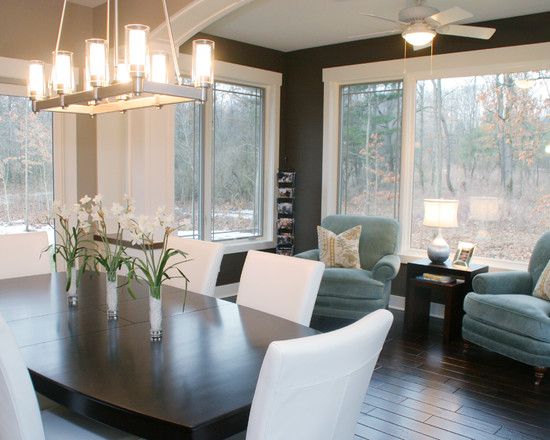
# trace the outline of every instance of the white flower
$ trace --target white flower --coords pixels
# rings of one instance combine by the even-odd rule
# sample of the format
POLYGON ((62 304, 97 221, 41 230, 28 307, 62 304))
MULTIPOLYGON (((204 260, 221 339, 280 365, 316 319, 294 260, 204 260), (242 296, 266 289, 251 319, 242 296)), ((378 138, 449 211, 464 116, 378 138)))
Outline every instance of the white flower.
POLYGON ((115 218, 117 218, 121 215, 122 215, 124 211, 124 207, 120 204, 116 202, 115 201, 112 205, 111 210, 110 210, 112 214, 115 218))
POLYGON ((79 210, 77 216, 78 221, 81 225, 81 227, 82 228, 86 227, 82 225, 88 222, 89 216, 87 212, 83 210, 79 210))
POLYGON ((99 194, 98 194, 93 198, 93 202, 96 204, 102 203, 101 202, 103 198, 103 196, 99 194))
POLYGON ((92 199, 87 195, 86 195, 80 199, 80 204, 84 205, 91 201, 92 199))
POLYGON ((61 215, 63 212, 64 208, 62 202, 58 200, 55 200, 52 207, 54 215, 56 215, 61 216, 61 215))

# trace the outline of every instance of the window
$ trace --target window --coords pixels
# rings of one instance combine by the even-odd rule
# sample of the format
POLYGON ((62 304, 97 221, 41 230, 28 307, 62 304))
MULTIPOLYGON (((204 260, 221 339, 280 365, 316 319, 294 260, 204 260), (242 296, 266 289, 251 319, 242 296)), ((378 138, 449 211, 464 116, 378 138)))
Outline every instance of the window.
POLYGON ((214 89, 214 112, 212 194, 212 240, 252 237, 262 235, 263 163, 263 100, 264 92, 262 88, 216 82, 214 89))
POLYGON ((402 81, 347 85, 341 87, 340 96, 341 107, 340 138, 339 195, 339 212, 346 214, 362 214, 387 216, 396 218, 398 214, 401 135, 402 81))
POLYGON ((477 243, 474 259, 502 269, 525 269, 536 240, 550 228, 550 80, 549 42, 521 47, 511 47, 414 58, 335 67, 323 69, 324 98, 323 170, 322 217, 336 213, 379 215, 398 218, 400 225, 400 253, 409 257, 425 256, 426 249, 436 231, 423 225, 423 200, 427 198, 450 198, 459 200, 458 228, 444 230, 443 234, 453 250, 461 240, 477 243))
POLYGON ((0 233, 14 233, 33 230, 43 229, 53 200, 52 133, 52 115, 48 113, 33 114, 27 98, 16 96, 0 95, 0 233))
POLYGON ((188 224, 180 234, 194 238, 213 241, 224 241, 228 252, 238 252, 250 249, 261 249, 274 244, 275 194, 275 176, 277 171, 279 132, 279 99, 282 74, 219 62, 216 68, 218 80, 211 89, 211 97, 204 105, 187 103, 177 105, 175 113, 175 160, 174 185, 175 212, 178 219, 188 224))
POLYGON ((443 231, 449 244, 464 240, 479 243, 475 255, 504 260, 527 261, 538 238, 550 228, 550 123, 548 107, 550 100, 550 71, 539 71, 437 79, 417 81, 412 222, 411 229, 411 247, 425 249, 431 238, 433 231, 422 226, 423 198, 450 198, 459 200, 459 228, 443 231))

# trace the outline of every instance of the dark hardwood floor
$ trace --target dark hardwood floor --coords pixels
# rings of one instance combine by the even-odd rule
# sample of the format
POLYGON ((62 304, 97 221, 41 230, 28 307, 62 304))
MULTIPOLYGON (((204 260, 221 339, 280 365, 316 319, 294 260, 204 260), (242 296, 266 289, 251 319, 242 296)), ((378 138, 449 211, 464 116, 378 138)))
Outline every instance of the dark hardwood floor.
MULTIPOLYGON (((534 386, 534 373, 533 368, 473 346, 467 354, 463 354, 460 342, 445 348, 442 343, 442 320, 431 319, 429 335, 409 338, 403 337, 403 312, 392 310, 395 320, 381 354, 363 405, 356 431, 355 440, 418 439, 477 439, 508 440, 550 439, 550 377, 545 378, 539 387, 534 386)), ((311 326, 324 332, 345 325, 345 321, 322 319, 314 317, 311 326)))

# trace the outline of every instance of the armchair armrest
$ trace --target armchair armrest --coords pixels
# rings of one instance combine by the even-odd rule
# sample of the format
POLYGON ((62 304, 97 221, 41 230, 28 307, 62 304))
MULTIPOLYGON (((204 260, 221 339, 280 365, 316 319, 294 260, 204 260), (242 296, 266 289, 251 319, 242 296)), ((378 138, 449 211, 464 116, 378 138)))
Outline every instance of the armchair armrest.
POLYGON ((510 271, 508 272, 499 272, 485 273, 475 276, 472 282, 472 285, 474 292, 482 294, 519 294, 530 295, 533 289, 532 282, 532 277, 529 272, 517 271, 510 271))
POLYGON ((317 249, 312 249, 314 250, 309 250, 295 255, 295 257, 300 258, 312 260, 319 261, 319 250, 317 249))
POLYGON ((393 255, 387 255, 381 258, 375 265, 372 271, 372 278, 378 281, 385 282, 394 279, 399 271, 401 262, 399 256, 391 254, 393 255))

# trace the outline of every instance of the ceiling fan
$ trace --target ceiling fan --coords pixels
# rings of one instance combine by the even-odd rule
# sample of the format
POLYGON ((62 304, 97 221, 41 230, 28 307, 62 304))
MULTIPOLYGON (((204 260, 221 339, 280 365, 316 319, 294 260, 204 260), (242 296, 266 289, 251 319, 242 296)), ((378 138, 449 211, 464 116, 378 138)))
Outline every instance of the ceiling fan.
MULTIPOLYGON (((399 13, 398 20, 388 18, 368 13, 362 13, 362 15, 393 23, 399 25, 399 28, 382 33, 387 34, 401 32, 403 38, 417 50, 430 46, 433 39, 437 34, 451 35, 470 38, 485 39, 490 39, 495 32, 494 28, 453 24, 459 21, 473 17, 473 14, 459 7, 453 7, 441 12, 436 8, 424 4, 424 0, 416 0, 414 6, 409 7, 402 9, 399 13)), ((359 35, 349 38, 356 38, 376 35, 378 34, 368 34, 364 35, 359 35)))

